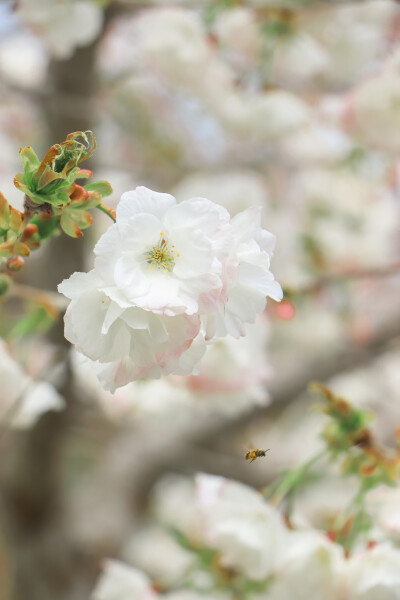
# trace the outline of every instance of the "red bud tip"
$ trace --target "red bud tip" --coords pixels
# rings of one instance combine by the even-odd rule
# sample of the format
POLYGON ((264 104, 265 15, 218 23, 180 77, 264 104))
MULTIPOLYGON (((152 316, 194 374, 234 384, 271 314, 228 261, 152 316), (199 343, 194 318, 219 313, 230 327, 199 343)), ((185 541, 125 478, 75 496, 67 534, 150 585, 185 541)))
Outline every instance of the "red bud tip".
POLYGON ((80 175, 78 176, 90 178, 93 176, 93 172, 91 170, 87 169, 80 169, 78 174, 80 175))
POLYGON ((19 271, 24 265, 24 260, 22 257, 18 256, 14 256, 14 257, 9 258, 6 263, 7 268, 13 271, 19 271))
POLYGON ((83 187, 75 183, 74 184, 73 190, 70 195, 70 199, 73 200, 85 200, 88 196, 89 194, 87 190, 83 187))
POLYGON ((326 530, 326 535, 329 540, 333 542, 335 542, 337 538, 337 532, 336 532, 332 530, 328 530, 327 532, 326 530))
POLYGON ((38 228, 35 224, 31 223, 26 226, 23 233, 23 239, 26 240, 31 238, 38 232, 38 228))

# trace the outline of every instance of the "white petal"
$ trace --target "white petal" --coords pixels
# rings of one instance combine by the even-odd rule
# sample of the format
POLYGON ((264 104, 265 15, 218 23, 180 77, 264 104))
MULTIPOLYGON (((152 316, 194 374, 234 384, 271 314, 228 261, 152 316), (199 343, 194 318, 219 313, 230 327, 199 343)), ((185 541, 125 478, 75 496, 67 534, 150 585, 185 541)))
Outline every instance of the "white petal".
POLYGON ((123 313, 124 309, 114 302, 110 302, 107 311, 105 315, 104 320, 101 331, 102 334, 107 334, 111 326, 120 316, 123 313))
POLYGON ((92 289, 97 285, 101 285, 102 281, 98 274, 95 270, 92 270, 87 273, 77 272, 73 273, 69 278, 62 281, 58 286, 58 291, 67 297, 71 299, 77 298, 87 291, 92 289))
POLYGON ((139 263, 128 254, 123 254, 116 263, 115 268, 115 283, 118 288, 124 291, 126 297, 134 301, 136 297, 145 295, 149 291, 151 284, 151 280, 147 273, 148 265, 144 263, 143 265, 139 263))
POLYGON ((156 192, 145 187, 141 186, 133 190, 123 194, 116 210, 117 222, 126 220, 139 213, 150 213, 162 219, 165 213, 168 209, 176 204, 176 199, 169 194, 156 192))

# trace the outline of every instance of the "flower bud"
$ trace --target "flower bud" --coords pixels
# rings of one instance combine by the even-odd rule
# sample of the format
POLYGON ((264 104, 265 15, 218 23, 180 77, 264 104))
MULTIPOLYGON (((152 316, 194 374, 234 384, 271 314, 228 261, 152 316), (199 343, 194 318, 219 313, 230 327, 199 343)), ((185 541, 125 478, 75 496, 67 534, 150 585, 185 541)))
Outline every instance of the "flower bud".
POLYGON ((13 271, 19 271, 24 265, 24 260, 22 257, 18 256, 14 256, 10 258, 9 258, 6 263, 7 268, 13 271))
POLYGON ((30 223, 25 227, 22 238, 25 241, 32 238, 38 231, 38 228, 36 224, 30 223))

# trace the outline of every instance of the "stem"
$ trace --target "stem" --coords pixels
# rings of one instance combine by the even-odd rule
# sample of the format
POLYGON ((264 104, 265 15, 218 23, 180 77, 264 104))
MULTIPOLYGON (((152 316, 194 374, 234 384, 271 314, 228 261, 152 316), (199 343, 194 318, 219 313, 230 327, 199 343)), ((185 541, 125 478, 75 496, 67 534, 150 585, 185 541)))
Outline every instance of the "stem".
POLYGON ((297 469, 290 470, 286 472, 275 482, 263 489, 261 493, 267 498, 273 498, 274 503, 278 504, 291 492, 298 487, 304 477, 311 467, 322 458, 327 455, 328 451, 325 447, 323 449, 312 457, 297 469))
POLYGON ((343 528, 346 522, 351 515, 355 509, 361 509, 359 512, 361 513, 363 509, 364 500, 367 490, 362 485, 355 497, 351 499, 347 506, 337 517, 334 524, 334 530, 339 531, 343 528))
POLYGON ((100 210, 115 222, 116 222, 116 219, 113 214, 114 211, 104 204, 102 203, 97 206, 97 208, 100 210))

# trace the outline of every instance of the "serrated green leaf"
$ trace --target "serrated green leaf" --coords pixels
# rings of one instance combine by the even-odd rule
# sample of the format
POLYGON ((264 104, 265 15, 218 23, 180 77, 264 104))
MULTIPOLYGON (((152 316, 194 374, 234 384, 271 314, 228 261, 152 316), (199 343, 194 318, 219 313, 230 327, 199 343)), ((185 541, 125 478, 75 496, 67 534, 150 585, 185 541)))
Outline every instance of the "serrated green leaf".
POLYGON ((104 180, 98 180, 100 181, 96 181, 88 183, 85 187, 88 191, 93 191, 98 193, 103 197, 109 196, 113 191, 113 190, 109 182, 104 180))

